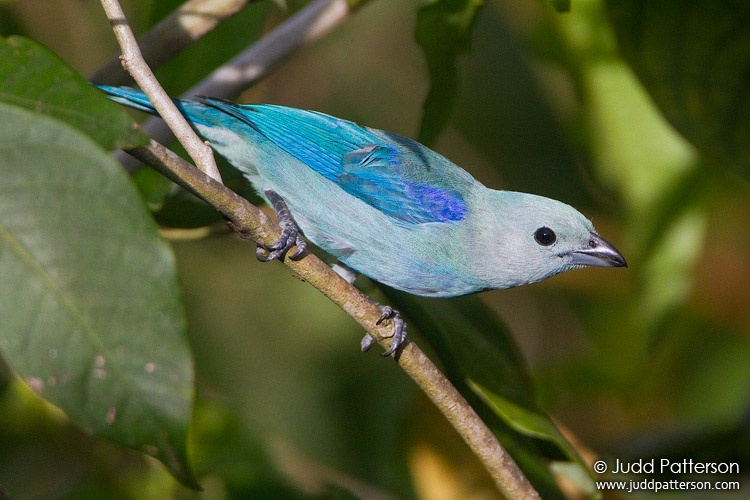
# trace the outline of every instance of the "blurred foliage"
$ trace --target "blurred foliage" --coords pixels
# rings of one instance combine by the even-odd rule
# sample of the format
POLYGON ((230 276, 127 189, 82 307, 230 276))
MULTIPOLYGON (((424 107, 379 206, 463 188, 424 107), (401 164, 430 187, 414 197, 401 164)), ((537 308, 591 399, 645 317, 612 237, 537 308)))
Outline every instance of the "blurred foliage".
POLYGON ((661 2, 608 0, 606 3, 623 55, 671 124, 700 150, 705 161, 719 167, 734 169, 746 178, 750 178, 750 102, 746 97, 750 88, 747 72, 750 67, 750 5, 740 2, 718 2, 706 0, 684 0, 661 2))
POLYGON ((417 138, 422 144, 430 145, 448 122, 454 108, 459 86, 457 60, 459 56, 470 51, 473 26, 483 4, 482 0, 435 0, 419 8, 415 30, 415 39, 424 52, 429 74, 430 89, 425 99, 421 126, 417 138))
MULTIPOLYGON (((648 2, 633 0, 575 0, 563 15, 567 2, 543 0, 511 2, 405 2, 382 0, 369 3, 332 34, 302 51, 243 96, 244 101, 270 102, 318 110, 410 136, 432 126, 433 146, 490 186, 533 192, 574 204, 625 254, 631 267, 626 271, 591 269, 573 272, 536 285, 481 295, 440 307, 442 329, 424 328, 417 305, 402 304, 418 343, 435 354, 489 422, 495 395, 548 412, 585 461, 597 455, 624 460, 661 457, 739 463, 744 476, 719 478, 747 482, 750 400, 750 232, 746 230, 750 201, 747 179, 747 60, 748 8, 741 2, 648 2), (437 118, 428 118, 426 97, 435 84, 434 57, 445 75, 437 118), (463 17, 439 16, 425 29, 424 12, 460 4, 463 17), (477 327, 487 308, 507 323, 477 327), (473 328, 481 333, 455 343, 473 328)), ((494 495, 491 483, 442 419, 392 362, 358 352, 359 328, 311 288, 292 279, 283 266, 255 263, 252 247, 212 225, 205 231, 183 231, 216 221, 201 203, 144 171, 135 180, 175 250, 196 373, 196 401, 188 442, 189 456, 204 492, 184 490, 156 460, 88 436, 0 366, 0 484, 16 498, 384 498, 494 495)), ((58 78, 62 105, 88 101, 81 78, 117 51, 98 2, 19 0, 0 3, 0 35, 19 34, 41 43, 75 70, 58 78)), ((271 2, 257 2, 158 72, 174 94, 189 86, 284 17, 271 2)), ((554 484, 566 447, 517 433, 500 420, 494 428, 528 474, 549 496, 572 491, 554 484)), ((179 2, 127 1, 122 5, 140 33, 179 2)), ((2 100, 18 107, 23 88, 2 86, 2 100)), ((0 63, 2 82, 19 75, 4 56, 0 63)), ((95 99, 86 115, 111 113, 95 99)), ((80 219, 60 223, 62 232, 79 226, 80 219)), ((231 186, 248 193, 248 186, 237 178, 231 186)), ((0 343, 9 337, 4 323, 0 323, 0 343)), ((0 266, 0 283, 7 283, 8 269, 0 266)))
MULTIPOLYGON (((182 93, 219 66, 226 62, 247 46, 253 40, 257 40, 263 33, 263 28, 274 19, 281 20, 281 16, 270 0, 262 2, 255 2, 236 15, 229 18, 202 39, 200 43, 192 45, 156 71, 159 81, 170 94, 177 95, 182 93)), ((161 0, 152 3, 148 20, 144 25, 144 29, 158 22, 184 3, 184 0, 161 0)))

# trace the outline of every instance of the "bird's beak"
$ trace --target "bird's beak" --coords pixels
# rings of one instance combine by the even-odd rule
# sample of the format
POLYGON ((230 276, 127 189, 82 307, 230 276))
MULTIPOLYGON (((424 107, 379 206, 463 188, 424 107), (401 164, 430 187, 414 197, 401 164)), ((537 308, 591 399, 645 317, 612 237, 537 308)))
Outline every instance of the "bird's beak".
POLYGON ((607 267, 627 267, 627 262, 621 253, 611 244, 596 233, 592 233, 586 241, 585 247, 579 250, 575 250, 568 253, 570 260, 570 264, 577 265, 607 267))

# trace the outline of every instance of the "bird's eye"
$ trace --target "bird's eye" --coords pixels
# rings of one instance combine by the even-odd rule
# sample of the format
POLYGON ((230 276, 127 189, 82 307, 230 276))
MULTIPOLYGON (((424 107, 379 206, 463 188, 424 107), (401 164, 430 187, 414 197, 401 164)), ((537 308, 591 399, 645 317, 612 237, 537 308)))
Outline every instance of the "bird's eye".
POLYGON ((542 227, 536 230, 534 237, 537 242, 538 243, 543 246, 549 246, 556 242, 556 236, 555 232, 551 229, 547 227, 542 227))

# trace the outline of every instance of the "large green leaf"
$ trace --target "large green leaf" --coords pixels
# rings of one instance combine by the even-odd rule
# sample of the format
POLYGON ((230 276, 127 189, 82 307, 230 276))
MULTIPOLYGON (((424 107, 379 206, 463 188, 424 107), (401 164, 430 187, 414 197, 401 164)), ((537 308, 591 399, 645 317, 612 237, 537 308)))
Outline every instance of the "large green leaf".
POLYGON ((75 422, 89 432, 158 457, 186 485, 196 484, 187 465, 185 441, 193 400, 193 366, 184 333, 185 323, 171 248, 162 240, 130 181, 117 163, 87 137, 57 120, 0 103, 0 283, 0 349, 27 384, 46 399, 61 408, 75 422))
POLYGON ((430 76, 430 89, 424 103, 424 113, 418 137, 419 141, 427 144, 431 143, 448 122, 458 93, 458 76, 457 57, 470 50, 472 28, 483 3, 481 0, 435 0, 419 8, 415 36, 425 55, 430 76))
POLYGON ((119 106, 102 98, 101 93, 92 87, 77 73, 54 54, 40 44, 20 36, 14 36, 6 39, 0 38, 0 102, 4 102, 53 116, 83 131, 106 149, 115 150, 145 144, 148 138, 132 125, 132 120, 119 106))
POLYGON ((750 81, 747 76, 750 69, 750 8, 746 2, 703 0, 681 0, 665 2, 656 2, 645 0, 608 0, 606 4, 616 32, 620 49, 657 105, 674 127, 696 146, 709 162, 732 168, 746 178, 750 178, 750 101, 747 97, 750 87, 750 81))

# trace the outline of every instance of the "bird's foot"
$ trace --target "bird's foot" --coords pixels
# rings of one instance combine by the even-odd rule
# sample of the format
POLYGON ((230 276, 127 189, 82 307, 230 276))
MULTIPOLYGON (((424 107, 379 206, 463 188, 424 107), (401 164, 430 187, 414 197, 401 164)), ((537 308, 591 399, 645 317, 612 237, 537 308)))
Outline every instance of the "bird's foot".
MULTIPOLYGON (((392 320, 394 324, 394 330, 391 344, 387 351, 381 354, 384 358, 391 355, 405 343, 407 338, 406 322, 402 318, 398 311, 389 306, 385 306, 375 303, 381 308, 382 314, 376 322, 378 325, 388 319, 392 320)), ((369 334, 366 334, 361 341, 361 350, 364 352, 369 350, 377 341, 369 334)))
POLYGON ((299 260, 305 255, 306 249, 306 242, 301 237, 299 228, 293 218, 283 198, 274 191, 265 189, 264 193, 270 202, 277 216, 279 225, 282 231, 280 237, 272 244, 267 246, 259 245, 256 250, 256 258, 262 262, 266 262, 278 259, 283 259, 291 248, 296 246, 295 251, 288 257, 293 260, 299 260))

